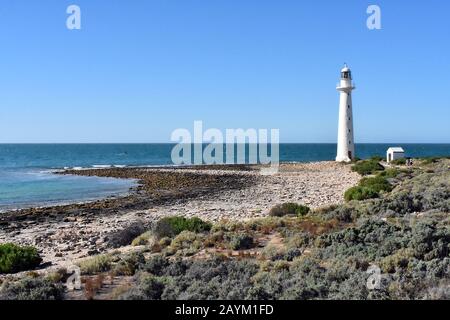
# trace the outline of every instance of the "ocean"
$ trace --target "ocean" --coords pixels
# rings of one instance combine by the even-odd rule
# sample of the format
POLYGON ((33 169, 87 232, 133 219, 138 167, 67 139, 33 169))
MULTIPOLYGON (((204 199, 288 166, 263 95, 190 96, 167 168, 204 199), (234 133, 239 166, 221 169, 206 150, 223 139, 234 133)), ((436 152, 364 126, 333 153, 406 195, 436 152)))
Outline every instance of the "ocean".
MULTIPOLYGON (((105 197, 126 194, 137 181, 105 178, 56 175, 51 171, 67 168, 81 168, 115 166, 141 166, 172 165, 171 152, 174 144, 0 144, 0 211, 30 207, 88 201, 105 197)), ((450 156, 450 144, 356 144, 356 155, 360 158, 368 158, 375 155, 385 156, 386 149, 392 146, 402 146, 409 157, 450 156)), ((334 160, 336 149, 336 144, 280 144, 280 161, 293 162, 301 162, 334 160)))

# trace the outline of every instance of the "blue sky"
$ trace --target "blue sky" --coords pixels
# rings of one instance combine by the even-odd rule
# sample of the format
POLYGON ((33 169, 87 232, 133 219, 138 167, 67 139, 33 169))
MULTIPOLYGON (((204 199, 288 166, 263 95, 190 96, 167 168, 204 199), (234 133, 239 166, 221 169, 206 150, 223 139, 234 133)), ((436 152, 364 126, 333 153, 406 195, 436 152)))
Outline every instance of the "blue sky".
POLYGON ((177 128, 192 128, 194 120, 203 120, 205 128, 279 128, 281 142, 336 142, 339 95, 335 88, 343 62, 347 62, 352 69, 357 88, 353 96, 356 142, 450 142, 450 3, 444 0, 392 1, 207 0, 107 0, 44 0, 40 1, 2 0, 0 7, 0 142, 168 142, 172 131, 177 128), (382 30, 369 30, 366 26, 366 10, 369 4, 378 4, 382 11, 382 30), (71 4, 79 4, 82 14, 82 30, 66 29, 66 7, 71 4))

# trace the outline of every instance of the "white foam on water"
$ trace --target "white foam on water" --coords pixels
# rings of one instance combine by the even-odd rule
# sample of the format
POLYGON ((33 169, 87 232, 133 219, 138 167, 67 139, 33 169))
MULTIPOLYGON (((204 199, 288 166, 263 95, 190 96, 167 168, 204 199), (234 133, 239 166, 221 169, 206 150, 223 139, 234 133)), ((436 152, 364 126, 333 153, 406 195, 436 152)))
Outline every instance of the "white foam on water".
POLYGON ((111 165, 92 165, 93 168, 110 168, 113 166, 111 165))

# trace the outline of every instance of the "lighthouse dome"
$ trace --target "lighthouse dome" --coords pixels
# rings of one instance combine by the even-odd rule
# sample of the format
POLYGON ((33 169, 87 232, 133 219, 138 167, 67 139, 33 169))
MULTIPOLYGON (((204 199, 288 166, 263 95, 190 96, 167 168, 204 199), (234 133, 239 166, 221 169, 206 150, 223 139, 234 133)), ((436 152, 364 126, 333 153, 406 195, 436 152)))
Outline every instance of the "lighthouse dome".
POLYGON ((343 68, 342 67, 341 72, 349 72, 350 70, 350 69, 347 65, 346 63, 343 68))
POLYGON ((351 81, 352 77, 351 72, 349 67, 348 67, 346 63, 344 67, 344 68, 341 69, 341 79, 350 79, 351 81))

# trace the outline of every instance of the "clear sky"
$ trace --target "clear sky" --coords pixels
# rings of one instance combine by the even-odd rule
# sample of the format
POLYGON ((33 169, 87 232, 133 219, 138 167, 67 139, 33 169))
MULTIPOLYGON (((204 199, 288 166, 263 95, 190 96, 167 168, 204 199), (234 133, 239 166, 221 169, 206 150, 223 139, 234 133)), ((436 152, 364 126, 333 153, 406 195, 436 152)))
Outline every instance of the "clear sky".
POLYGON ((194 120, 202 120, 206 128, 279 128, 281 142, 336 142, 339 96, 335 89, 343 63, 347 62, 352 69, 357 88, 353 97, 356 142, 450 142, 450 2, 446 0, 378 0, 314 1, 286 0, 70 0, 1 0, 0 8, 0 142, 168 142, 172 131, 177 128, 192 128, 194 120), (370 30, 366 27, 367 7, 371 4, 379 5, 382 13, 382 30, 370 30), (81 30, 66 29, 67 8, 71 3, 81 7, 81 30))

